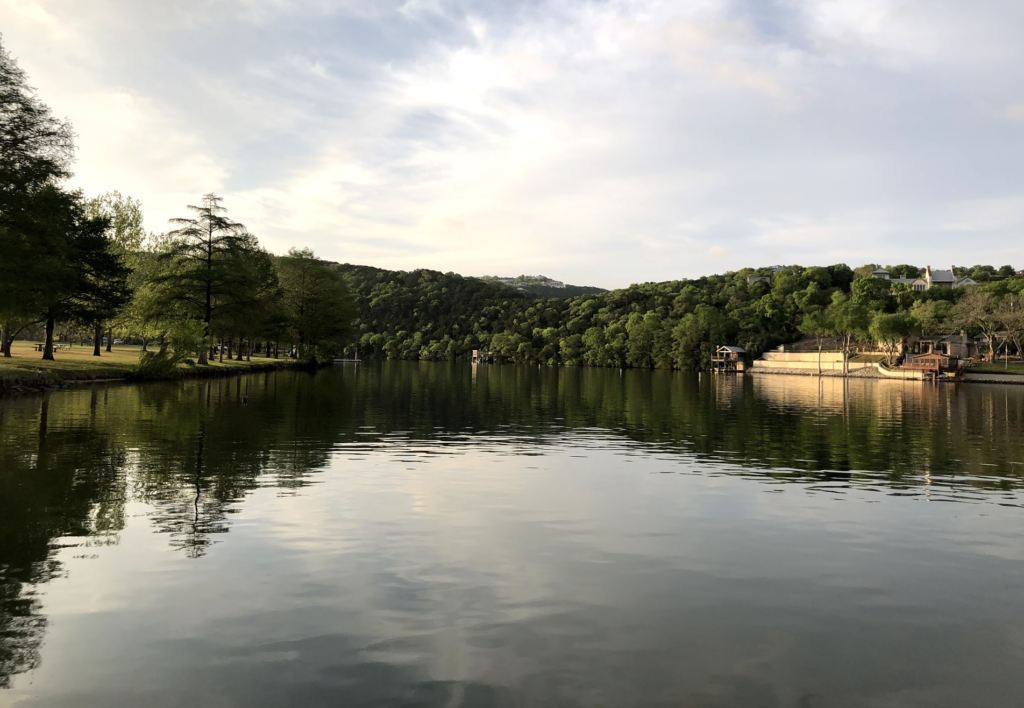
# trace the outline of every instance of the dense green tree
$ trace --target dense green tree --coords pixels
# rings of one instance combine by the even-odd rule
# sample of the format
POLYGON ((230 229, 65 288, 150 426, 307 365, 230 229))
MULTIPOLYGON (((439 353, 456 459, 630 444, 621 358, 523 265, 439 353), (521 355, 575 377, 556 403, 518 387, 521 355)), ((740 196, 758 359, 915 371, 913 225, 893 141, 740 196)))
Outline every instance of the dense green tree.
MULTIPOLYGON (((521 295, 508 299, 509 292, 468 278, 429 271, 395 272, 360 266, 339 266, 352 279, 358 310, 357 326, 361 352, 365 356, 433 359, 468 358, 473 348, 490 348, 498 360, 593 366, 699 368, 705 366, 715 346, 738 343, 754 356, 771 347, 812 335, 804 328, 818 318, 831 321, 837 311, 856 314, 854 327, 837 338, 849 357, 855 344, 870 343, 869 326, 875 313, 918 312, 923 306, 934 315, 921 324, 921 330, 948 331, 953 325, 948 313, 951 304, 966 294, 965 288, 936 288, 922 293, 884 279, 854 278, 852 269, 840 264, 824 268, 789 267, 773 276, 772 282, 747 283, 751 269, 691 280, 639 284, 620 290, 568 299, 548 300, 521 295), (837 292, 854 305, 832 306, 837 292), (418 333, 422 344, 415 346, 411 339, 418 333)), ((1020 278, 986 284, 996 298, 1005 298, 1020 278)))
POLYGON ((901 278, 916 279, 921 276, 921 270, 919 267, 907 264, 902 264, 894 266, 887 266, 891 278, 901 278))
POLYGON ((31 219, 26 220, 23 232, 37 256, 27 268, 31 277, 27 286, 29 299, 37 309, 39 319, 46 322, 43 358, 52 360, 54 328, 57 322, 71 320, 91 325, 102 320, 124 304, 129 295, 127 279, 131 271, 111 249, 107 231, 110 222, 104 217, 89 216, 81 193, 64 191, 55 187, 45 187, 38 193, 31 219))
POLYGON ((825 342, 836 335, 836 327, 832 310, 823 308, 810 312, 804 316, 800 329, 801 333, 815 340, 818 354, 818 376, 822 371, 821 363, 822 357, 822 352, 825 342))
POLYGON ((137 305, 134 295, 140 291, 144 272, 141 262, 145 253, 143 246, 146 236, 140 201, 124 195, 114 190, 89 200, 87 204, 87 211, 90 216, 109 219, 108 236, 111 252, 120 262, 131 270, 131 274, 129 286, 132 296, 124 305, 111 313, 109 319, 100 325, 107 330, 107 352, 111 351, 115 328, 131 334, 132 326, 138 321, 137 305))
POLYGON ((5 357, 10 357, 10 342, 26 327, 39 321, 46 274, 40 267, 42 257, 49 262, 48 254, 39 253, 40 221, 53 197, 52 189, 68 176, 73 155, 73 133, 69 123, 56 119, 28 85, 26 76, 0 42, 0 257, 0 347, 5 357))
POLYGON ((843 374, 848 374, 849 369, 848 364, 856 341, 866 335, 870 322, 870 313, 863 301, 855 297, 848 297, 840 292, 835 292, 829 311, 835 332, 839 339, 843 358, 843 374))
POLYGON ((70 166, 73 155, 73 132, 69 123, 55 118, 47 106, 40 101, 32 88, 28 86, 26 76, 0 42, 0 217, 19 211, 39 188, 70 176, 70 166))
POLYGON ((206 194, 199 206, 191 205, 187 207, 195 216, 171 219, 171 223, 178 227, 169 234, 172 239, 166 251, 160 255, 165 269, 153 280, 160 288, 160 301, 177 304, 190 318, 200 319, 204 324, 204 337, 208 343, 199 351, 199 365, 207 364, 213 320, 223 309, 233 307, 231 293, 244 286, 244 273, 239 261, 252 245, 243 225, 228 218, 221 198, 214 194, 206 194))
POLYGON ((892 311, 894 304, 892 293, 892 284, 889 280, 869 277, 857 279, 852 283, 851 290, 852 297, 860 304, 870 311, 892 311))
POLYGON ((905 312, 890 313, 878 312, 873 316, 869 329, 869 334, 886 354, 887 363, 891 366, 899 353, 905 340, 913 331, 915 324, 913 317, 905 312))
POLYGON ((954 305, 951 312, 954 322, 962 328, 979 330, 985 336, 990 359, 994 362, 997 349, 997 335, 1002 326, 997 298, 989 291, 971 287, 964 297, 954 305))
POLYGON ((931 335, 939 333, 949 328, 952 304, 943 300, 928 300, 920 299, 913 303, 910 312, 922 334, 931 335))
MULTIPOLYGON (((278 259, 277 265, 288 324, 298 348, 298 356, 303 359, 321 360, 333 356, 350 342, 354 307, 344 276, 308 249, 291 249, 287 256, 278 259)), ((438 344, 432 355, 436 358, 446 358, 451 339, 438 344)))
POLYGON ((877 264, 870 263, 860 266, 853 270, 853 275, 855 280, 864 279, 871 279, 874 271, 881 267, 877 264))

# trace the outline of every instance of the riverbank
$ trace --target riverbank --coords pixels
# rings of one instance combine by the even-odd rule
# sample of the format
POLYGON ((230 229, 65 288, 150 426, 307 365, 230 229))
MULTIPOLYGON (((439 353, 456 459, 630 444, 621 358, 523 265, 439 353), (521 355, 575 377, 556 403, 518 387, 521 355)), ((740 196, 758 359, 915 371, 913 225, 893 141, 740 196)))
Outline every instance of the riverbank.
MULTIPOLYGON (((35 342, 14 342, 11 358, 0 358, 0 396, 44 391, 76 384, 110 382, 130 380, 135 373, 142 347, 127 345, 116 345, 109 353, 104 350, 100 357, 93 357, 93 346, 74 346, 55 352, 55 361, 42 360, 40 352, 35 351, 35 342)), ((296 368, 300 365, 292 359, 268 359, 260 357, 249 361, 213 361, 208 366, 179 365, 174 376, 165 379, 219 377, 289 368, 296 368)))
POLYGON ((884 364, 884 356, 871 354, 856 356, 845 362, 842 352, 782 352, 775 351, 764 353, 761 358, 754 361, 748 372, 754 374, 812 376, 909 380, 923 380, 924 372, 887 368, 884 364))
MULTIPOLYGON (((764 353, 747 371, 754 374, 798 376, 833 377, 910 380, 924 380, 930 377, 922 370, 885 367, 883 355, 871 354, 854 356, 844 365, 843 354, 838 352, 786 352, 773 351, 764 353)), ((1024 385, 1024 364, 1014 363, 976 363, 967 368, 961 381, 976 383, 996 383, 1024 385)))

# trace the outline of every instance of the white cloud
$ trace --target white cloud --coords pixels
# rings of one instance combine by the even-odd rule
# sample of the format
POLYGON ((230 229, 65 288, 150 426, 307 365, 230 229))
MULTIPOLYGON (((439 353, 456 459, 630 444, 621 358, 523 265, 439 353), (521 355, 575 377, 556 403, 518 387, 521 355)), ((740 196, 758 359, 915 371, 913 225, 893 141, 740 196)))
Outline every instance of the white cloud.
POLYGON ((984 232, 997 261, 1024 261, 1019 239, 1024 217, 1014 206, 1023 195, 1020 97, 1006 93, 1024 79, 1019 39, 1024 13, 1008 0, 971 4, 909 0, 787 0, 776 5, 713 0, 682 4, 657 0, 612 0, 602 3, 454 3, 432 0, 346 5, 308 0, 221 0, 197 14, 195 4, 156 5, 100 0, 86 8, 54 0, 8 0, 0 5, 4 36, 56 112, 71 117, 80 135, 78 178, 88 190, 120 189, 143 199, 150 228, 157 228, 205 191, 220 189, 233 213, 275 250, 309 244, 325 257, 390 267, 428 267, 465 272, 544 272, 574 282, 613 286, 772 262, 959 261, 975 257, 954 233, 984 232), (999 205, 996 219, 984 205, 999 205))
POLYGON ((8 7, 12 9, 17 14, 27 19, 47 25, 52 25, 56 23, 56 19, 39 4, 30 0, 8 0, 8 7))

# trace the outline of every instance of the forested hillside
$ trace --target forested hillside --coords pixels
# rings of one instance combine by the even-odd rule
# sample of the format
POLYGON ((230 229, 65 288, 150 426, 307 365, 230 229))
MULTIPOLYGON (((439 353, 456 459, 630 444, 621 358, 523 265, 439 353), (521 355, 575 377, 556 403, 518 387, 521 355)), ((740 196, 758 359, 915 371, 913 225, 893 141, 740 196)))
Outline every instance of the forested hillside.
POLYGON ((755 355, 769 348, 805 337, 829 338, 849 348, 859 341, 885 342, 900 339, 916 331, 931 333, 966 329, 989 332, 997 321, 1008 342, 1018 328, 1023 277, 1006 277, 973 287, 915 292, 907 286, 872 278, 856 278, 852 269, 842 264, 828 267, 790 266, 778 272, 750 269, 696 279, 634 285, 625 289, 567 299, 536 298, 476 279, 430 271, 403 272, 348 265, 338 266, 350 279, 359 312, 356 325, 360 356, 434 360, 467 358, 473 349, 491 350, 499 362, 696 369, 706 367, 713 349, 720 344, 739 344, 755 355), (770 282, 748 282, 748 275, 770 275, 770 282))

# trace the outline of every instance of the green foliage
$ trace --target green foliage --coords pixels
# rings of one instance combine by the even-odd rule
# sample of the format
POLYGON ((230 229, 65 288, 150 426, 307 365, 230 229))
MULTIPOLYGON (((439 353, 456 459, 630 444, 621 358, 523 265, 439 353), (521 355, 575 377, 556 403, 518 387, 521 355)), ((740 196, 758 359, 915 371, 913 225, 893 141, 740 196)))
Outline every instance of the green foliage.
POLYGON ((358 311, 356 323, 360 354, 366 358, 466 360, 474 349, 489 350, 498 362, 616 367, 699 369, 706 367, 716 346, 736 343, 755 356, 766 349, 807 336, 822 343, 833 336, 849 354, 856 343, 871 341, 869 329, 876 313, 896 314, 924 308, 929 315, 922 325, 941 331, 953 327, 949 301, 964 296, 963 289, 945 289, 942 294, 916 292, 906 286, 875 278, 854 278, 854 271, 842 264, 825 268, 792 266, 773 274, 772 282, 747 283, 748 270, 690 280, 639 284, 621 290, 566 299, 543 299, 460 276, 432 271, 397 272, 359 266, 338 266, 353 283, 358 311))
POLYGON ((10 357, 10 342, 24 328, 44 319, 43 310, 52 305, 56 289, 63 297, 74 278, 75 264, 68 264, 61 259, 73 255, 72 236, 65 227, 72 195, 59 189, 60 183, 69 176, 74 147, 72 126, 55 118, 27 83, 27 77, 0 43, 0 324, 2 349, 5 357, 10 357), (61 272, 50 288, 47 265, 61 272))
POLYGON ((806 314, 801 322, 800 329, 801 333, 816 340, 820 348, 823 341, 828 338, 836 335, 836 325, 833 310, 825 309, 819 309, 806 314))
POLYGON ((853 276, 855 280, 864 279, 871 279, 873 272, 879 268, 879 264, 865 264, 853 270, 853 276))
POLYGON ((0 43, 0 215, 6 216, 20 211, 26 202, 41 187, 55 184, 70 175, 70 166, 74 150, 72 129, 70 125, 53 117, 48 107, 39 100, 27 81, 27 77, 0 43))
MULTIPOLYGON (((154 280, 161 290, 159 299, 164 302, 173 303, 187 312, 188 316, 203 320, 206 337, 211 335, 214 317, 234 303, 232 295, 245 285, 241 258, 251 243, 247 238, 244 226, 227 218, 225 208, 221 206, 222 199, 214 194, 206 194, 200 206, 188 205, 195 216, 176 218, 170 221, 179 228, 170 233, 171 240, 167 249, 160 256, 163 268, 154 280)), ((201 363, 205 363, 205 351, 200 357, 201 363)))
POLYGON ((184 350, 169 350, 166 346, 162 346, 158 349, 141 353, 139 362, 132 373, 132 378, 138 379, 165 380, 177 378, 181 375, 178 365, 185 357, 184 350))
MULTIPOLYGON (((44 321, 46 342, 43 359, 52 359, 56 326, 93 329, 98 351, 101 332, 117 330, 145 340, 169 338, 176 353, 197 353, 203 365, 217 336, 230 352, 237 341, 238 359, 252 352, 258 339, 263 341, 265 354, 271 351, 270 340, 296 343, 303 358, 321 359, 336 354, 348 343, 353 307, 343 277, 308 252, 294 252, 281 261, 286 273, 296 259, 308 261, 311 280, 300 285, 292 278, 282 290, 273 258, 241 224, 228 219, 220 197, 207 193, 199 206, 189 206, 192 216, 172 220, 173 232, 146 240, 140 202, 113 191, 85 202, 81 193, 61 189, 60 182, 69 176, 74 137, 69 125, 55 119, 27 85, 25 76, 0 44, 0 350, 10 359, 12 342, 19 333, 44 321)), ((145 359, 144 371, 170 367, 163 347, 145 359)))
POLYGON ((167 320, 165 333, 173 350, 182 358, 190 354, 198 354, 207 349, 212 343, 208 337, 204 335, 205 326, 201 319, 184 317, 167 320))
POLYGON ((562 299, 577 297, 582 295, 597 294, 607 292, 605 289, 588 286, 580 286, 568 284, 559 284, 545 276, 520 275, 514 278, 503 278, 496 276, 482 276, 480 280, 520 291, 536 297, 562 299))
POLYGON ((278 259, 277 264, 288 330, 299 347, 299 359, 317 361, 329 360, 340 354, 344 346, 349 343, 352 330, 351 324, 354 314, 354 306, 344 277, 328 263, 317 258, 310 249, 291 249, 287 256, 278 259))
POLYGON ((877 312, 874 316, 869 327, 869 332, 874 341, 878 343, 886 354, 888 364, 891 366, 903 340, 911 334, 916 324, 912 316, 905 312, 889 313, 877 312))
POLYGON ((891 278, 899 278, 916 279, 921 277, 921 269, 916 266, 908 264, 902 264, 894 266, 887 266, 891 278))
POLYGON ((205 195, 202 206, 191 206, 196 217, 172 220, 181 228, 156 241, 153 255, 140 261, 148 271, 135 296, 140 317, 172 340, 175 350, 198 354, 200 364, 206 364, 210 348, 220 340, 220 357, 247 357, 261 342, 264 353, 276 352, 281 341, 294 345, 295 356, 305 361, 324 361, 338 355, 349 344, 354 307, 344 277, 329 264, 316 258, 310 250, 291 250, 287 256, 276 258, 260 248, 257 239, 240 224, 227 218, 219 196, 205 195))

